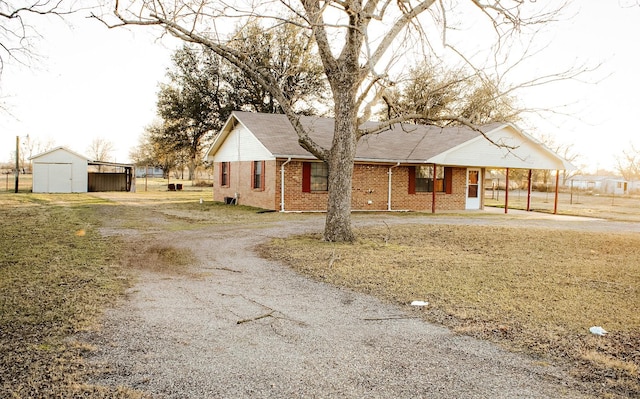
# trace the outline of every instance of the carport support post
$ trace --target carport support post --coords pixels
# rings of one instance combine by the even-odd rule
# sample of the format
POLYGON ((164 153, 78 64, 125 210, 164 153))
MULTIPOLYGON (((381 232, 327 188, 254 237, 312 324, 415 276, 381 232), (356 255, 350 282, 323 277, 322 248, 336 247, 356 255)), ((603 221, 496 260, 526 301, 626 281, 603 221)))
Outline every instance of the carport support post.
POLYGON ((506 214, 508 213, 508 209, 509 189, 509 168, 506 168, 506 172, 505 189, 505 208, 504 213, 506 214))
POLYGON ((527 204, 526 211, 530 211, 531 194, 532 184, 532 171, 533 170, 529 169, 528 174, 528 185, 527 204))
POLYGON ((572 178, 571 182, 570 195, 570 205, 573 205, 573 182, 574 182, 572 178))
POLYGON ((18 193, 19 189, 19 140, 19 136, 16 136, 16 151, 15 149, 16 155, 15 162, 16 162, 15 166, 16 170, 15 175, 15 193, 18 193))
POLYGON ((554 214, 557 214, 558 203, 559 189, 559 170, 556 170, 555 183, 555 189, 554 208, 554 214))

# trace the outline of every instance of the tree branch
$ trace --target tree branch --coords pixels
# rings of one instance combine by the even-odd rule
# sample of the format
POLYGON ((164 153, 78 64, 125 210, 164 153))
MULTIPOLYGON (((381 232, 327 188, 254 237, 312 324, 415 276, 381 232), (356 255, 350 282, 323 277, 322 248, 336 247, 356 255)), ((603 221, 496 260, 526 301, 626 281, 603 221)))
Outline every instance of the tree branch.
POLYGON ((420 3, 408 12, 404 13, 402 17, 397 20, 386 34, 372 55, 369 64, 375 66, 385 54, 400 32, 415 19, 418 15, 427 10, 434 4, 435 0, 427 0, 420 3))

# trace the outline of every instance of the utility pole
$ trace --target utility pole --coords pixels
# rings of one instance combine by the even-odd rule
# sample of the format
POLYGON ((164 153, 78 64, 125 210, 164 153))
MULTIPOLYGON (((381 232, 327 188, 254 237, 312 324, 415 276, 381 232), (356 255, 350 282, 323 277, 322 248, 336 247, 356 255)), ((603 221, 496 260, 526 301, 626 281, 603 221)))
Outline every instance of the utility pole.
POLYGON ((20 144, 19 140, 19 136, 16 136, 16 162, 15 169, 16 167, 15 178, 15 193, 18 193, 19 181, 19 144, 20 144))

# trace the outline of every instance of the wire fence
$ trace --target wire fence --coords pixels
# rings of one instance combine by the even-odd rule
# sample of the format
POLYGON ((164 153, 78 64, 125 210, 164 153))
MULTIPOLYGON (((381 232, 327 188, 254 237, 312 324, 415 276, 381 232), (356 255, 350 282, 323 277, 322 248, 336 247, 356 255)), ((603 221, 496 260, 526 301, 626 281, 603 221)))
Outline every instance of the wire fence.
MULTIPOLYGON (((626 221, 640 222, 640 195, 622 195, 589 193, 583 191, 575 190, 567 192, 558 193, 557 213, 561 214, 593 217, 626 221)), ((513 189, 508 192, 508 209, 527 209, 527 202, 531 211, 553 212, 555 205, 555 192, 550 190, 545 192, 533 191, 529 200, 526 190, 513 189)), ((506 194, 504 190, 487 189, 485 193, 485 206, 505 207, 506 194)))
MULTIPOLYGON (((640 195, 618 195, 593 193, 577 190, 565 192, 560 192, 558 196, 557 214, 584 216, 634 222, 640 222, 640 195)), ((201 174, 195 180, 175 179, 171 175, 170 179, 137 177, 136 182, 136 192, 153 191, 169 191, 169 184, 181 184, 184 190, 209 190, 213 183, 213 175, 201 174)), ((527 201, 531 210, 541 212, 553 212, 555 204, 555 192, 551 189, 544 191, 532 191, 530 200, 528 200, 527 190, 517 189, 510 189, 508 196, 508 209, 527 209, 527 201)), ((505 207, 505 189, 495 189, 490 187, 485 191, 484 206, 505 207)), ((2 174, 4 182, 0 184, 0 192, 15 192, 15 174, 2 174)), ((19 186, 19 192, 27 193, 32 191, 32 174, 20 174, 18 178, 19 186)))

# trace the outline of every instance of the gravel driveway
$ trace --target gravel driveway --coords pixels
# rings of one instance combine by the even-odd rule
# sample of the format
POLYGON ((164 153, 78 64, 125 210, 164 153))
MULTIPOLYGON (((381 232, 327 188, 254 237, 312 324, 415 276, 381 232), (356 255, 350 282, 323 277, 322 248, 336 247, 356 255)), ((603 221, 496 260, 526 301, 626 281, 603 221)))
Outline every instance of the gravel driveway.
MULTIPOLYGON (((158 242, 191 248, 200 259, 190 275, 171 275, 143 272, 124 303, 108 312, 102 329, 88 338, 97 349, 89 359, 92 364, 108 367, 95 382, 111 386, 126 386, 140 390, 155 398, 536 398, 585 398, 566 383, 570 380, 561 370, 526 357, 507 352, 490 343, 455 334, 444 328, 421 321, 411 313, 418 310, 382 302, 374 298, 307 279, 278 264, 257 257, 252 248, 270 237, 321 229, 323 218, 319 215, 295 222, 279 222, 264 226, 226 226, 187 231, 158 233, 152 238, 158 242)), ((437 218, 437 223, 523 223, 516 215, 503 218, 437 218)), ((573 222, 536 218, 527 222, 552 227, 559 223, 592 224, 597 222, 577 220, 573 222)), ((354 216, 354 224, 372 223, 371 216, 354 216)), ((413 222, 407 218, 388 218, 387 222, 413 222)))

